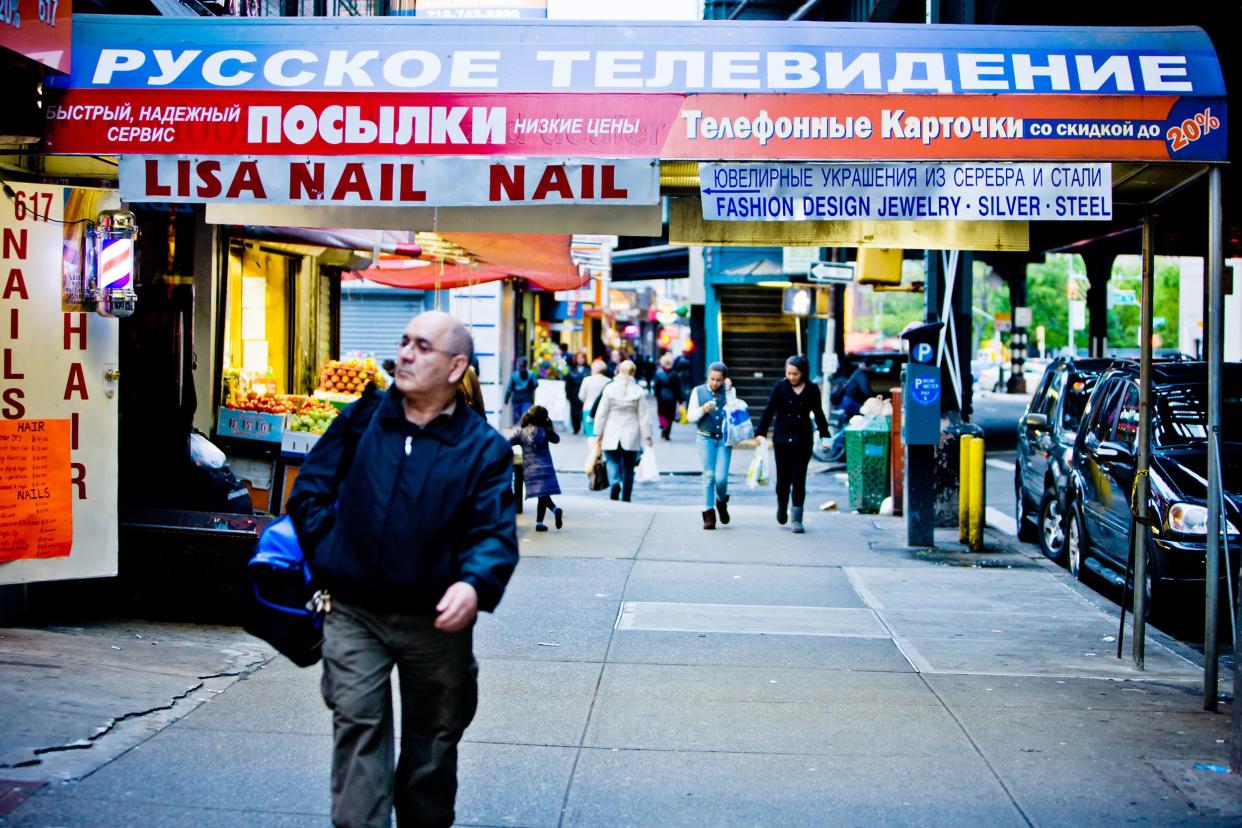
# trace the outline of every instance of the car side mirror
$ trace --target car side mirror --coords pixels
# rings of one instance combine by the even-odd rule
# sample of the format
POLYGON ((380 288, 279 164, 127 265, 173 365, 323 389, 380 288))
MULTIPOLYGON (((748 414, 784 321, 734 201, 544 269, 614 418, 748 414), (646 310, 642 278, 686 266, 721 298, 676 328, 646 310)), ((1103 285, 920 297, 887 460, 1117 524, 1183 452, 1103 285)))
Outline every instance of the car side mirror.
POLYGON ((1047 429, 1049 423, 1047 415, 1042 413, 1030 413, 1025 416, 1025 424, 1028 429, 1047 429))

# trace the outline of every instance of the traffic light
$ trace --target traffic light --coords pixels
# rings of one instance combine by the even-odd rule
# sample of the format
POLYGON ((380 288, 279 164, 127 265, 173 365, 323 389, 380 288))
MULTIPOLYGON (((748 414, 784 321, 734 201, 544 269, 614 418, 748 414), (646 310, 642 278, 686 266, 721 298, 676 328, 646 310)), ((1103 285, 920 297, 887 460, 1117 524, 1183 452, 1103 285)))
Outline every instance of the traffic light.
POLYGON ((861 284, 880 285, 900 285, 902 281, 902 271, 903 249, 858 248, 857 257, 857 282, 861 284))

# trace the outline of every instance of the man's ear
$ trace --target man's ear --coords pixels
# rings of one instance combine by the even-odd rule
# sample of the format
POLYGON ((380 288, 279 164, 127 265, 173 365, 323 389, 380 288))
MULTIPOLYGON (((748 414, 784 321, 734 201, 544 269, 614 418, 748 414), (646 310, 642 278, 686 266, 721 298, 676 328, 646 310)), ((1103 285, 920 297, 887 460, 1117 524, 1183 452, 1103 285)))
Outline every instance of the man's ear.
POLYGON ((469 360, 463 355, 456 355, 452 357, 452 366, 449 377, 450 382, 454 385, 459 384, 469 366, 469 360))

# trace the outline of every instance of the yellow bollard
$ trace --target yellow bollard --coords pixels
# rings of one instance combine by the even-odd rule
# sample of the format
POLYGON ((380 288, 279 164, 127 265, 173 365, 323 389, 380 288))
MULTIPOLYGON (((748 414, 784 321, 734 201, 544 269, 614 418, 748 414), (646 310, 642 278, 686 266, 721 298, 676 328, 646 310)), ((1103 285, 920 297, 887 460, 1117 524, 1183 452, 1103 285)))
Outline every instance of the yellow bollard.
POLYGON ((969 545, 973 552, 983 551, 983 536, 985 503, 983 478, 984 474, 985 452, 984 439, 976 438, 970 442, 969 524, 969 545))
POLYGON ((959 439, 959 539, 960 543, 967 543, 969 539, 970 464, 971 460, 970 444, 974 439, 972 435, 962 435, 959 439))

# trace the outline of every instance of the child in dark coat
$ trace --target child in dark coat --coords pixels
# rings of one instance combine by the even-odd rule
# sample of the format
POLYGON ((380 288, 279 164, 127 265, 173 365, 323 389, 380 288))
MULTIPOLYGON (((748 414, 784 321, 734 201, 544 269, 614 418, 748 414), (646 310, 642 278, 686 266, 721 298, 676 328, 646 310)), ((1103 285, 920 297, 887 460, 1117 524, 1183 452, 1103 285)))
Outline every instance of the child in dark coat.
POLYGON ((544 521, 547 511, 551 509, 558 531, 563 526, 563 510, 555 505, 551 496, 561 494, 550 451, 550 443, 559 443, 559 436, 555 431, 547 411, 543 406, 533 405, 521 418, 518 429, 510 438, 510 444, 522 446, 523 473, 526 497, 538 497, 536 531, 541 532, 549 531, 544 521))

